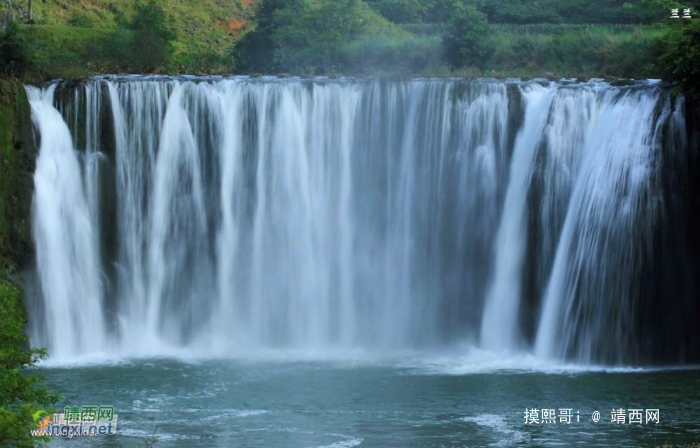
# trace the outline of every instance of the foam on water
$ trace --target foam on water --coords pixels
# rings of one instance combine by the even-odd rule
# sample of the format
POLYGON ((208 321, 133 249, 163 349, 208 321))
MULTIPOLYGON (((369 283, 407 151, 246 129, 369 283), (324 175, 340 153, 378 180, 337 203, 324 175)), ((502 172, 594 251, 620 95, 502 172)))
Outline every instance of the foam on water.
POLYGON ((327 445, 320 446, 316 448, 350 448, 362 445, 363 439, 361 438, 356 438, 348 436, 341 436, 346 438, 346 439, 327 445))
POLYGON ((491 446, 509 446, 514 444, 525 443, 529 440, 529 436, 525 433, 512 429, 506 422, 503 416, 489 414, 481 414, 474 417, 466 417, 460 418, 460 421, 465 422, 474 423, 477 425, 491 429, 495 432, 500 440, 489 445, 491 446))
MULTIPOLYGON (((405 375, 452 376, 493 374, 518 374, 541 373, 555 375, 572 375, 604 372, 613 374, 646 373, 669 371, 700 370, 700 365, 666 366, 617 366, 575 363, 564 361, 542 359, 528 353, 516 353, 505 356, 502 351, 489 351, 476 346, 461 346, 447 351, 443 350, 438 353, 413 351, 382 353, 367 351, 340 352, 334 353, 325 352, 313 353, 302 351, 271 350, 230 354, 224 357, 207 354, 181 351, 157 356, 135 357, 131 355, 120 357, 103 354, 87 355, 70 359, 50 358, 39 363, 40 368, 53 369, 75 369, 129 366, 147 366, 151 368, 168 369, 162 362, 174 362, 193 366, 219 362, 241 363, 252 368, 276 365, 294 369, 313 369, 324 368, 333 370, 372 369, 396 369, 405 375)), ((264 410, 234 410, 230 413, 239 416, 257 415, 269 412, 264 410)), ((212 393, 203 392, 206 396, 212 393)))

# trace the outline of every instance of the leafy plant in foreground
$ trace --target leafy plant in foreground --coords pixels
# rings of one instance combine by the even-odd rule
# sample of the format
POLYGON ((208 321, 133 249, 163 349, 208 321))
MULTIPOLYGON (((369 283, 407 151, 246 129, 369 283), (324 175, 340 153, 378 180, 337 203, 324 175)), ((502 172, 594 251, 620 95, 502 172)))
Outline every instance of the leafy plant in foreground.
POLYGON ((31 435, 31 431, 36 428, 34 413, 42 409, 51 410, 58 397, 50 392, 43 384, 43 377, 36 375, 28 375, 26 371, 47 355, 45 349, 27 349, 28 342, 23 330, 26 320, 19 290, 7 281, 0 280, 0 446, 32 447, 37 442, 46 441, 31 435))

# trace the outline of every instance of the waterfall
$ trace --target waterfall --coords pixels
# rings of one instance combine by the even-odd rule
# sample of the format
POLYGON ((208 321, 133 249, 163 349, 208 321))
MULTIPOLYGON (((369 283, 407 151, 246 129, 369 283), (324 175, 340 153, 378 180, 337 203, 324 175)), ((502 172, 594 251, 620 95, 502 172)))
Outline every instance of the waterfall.
POLYGON ((612 359, 622 356, 604 340, 608 338, 618 344, 630 345, 635 330, 628 328, 634 320, 639 308, 636 298, 642 285, 640 264, 654 256, 652 248, 653 229, 663 208, 664 200, 660 186, 661 161, 658 155, 661 128, 657 125, 666 121, 669 110, 667 106, 656 116, 658 97, 647 92, 604 92, 601 98, 595 121, 584 144, 580 172, 575 181, 544 299, 543 311, 536 341, 536 353, 541 356, 562 356, 567 351, 574 351, 579 359, 593 360, 597 351, 612 359), (607 324, 611 316, 617 325, 607 324))
POLYGON ((527 210, 526 199, 538 143, 548 118, 553 89, 546 89, 538 85, 527 85, 523 97, 525 104, 525 120, 516 141, 511 162, 510 173, 504 207, 496 242, 496 259, 491 287, 487 297, 481 329, 482 346, 491 349, 506 350, 515 348, 519 339, 517 322, 520 306, 523 265, 526 248, 527 222, 526 216, 527 210))
MULTIPOLYGON (((663 358, 687 362, 695 337, 648 320, 670 285, 688 284, 688 271, 679 260, 676 269, 659 269, 653 258, 682 250, 685 232, 679 210, 683 194, 669 191, 671 176, 680 169, 687 145, 683 138, 682 101, 673 102, 665 89, 652 81, 619 88, 602 83, 419 79, 398 81, 348 79, 139 77, 96 77, 82 85, 54 84, 44 90, 28 88, 40 149, 35 177, 34 226, 40 293, 30 308, 32 319, 46 324, 32 326, 32 344, 47 346, 52 356, 72 356, 99 351, 126 355, 156 355, 181 347, 212 357, 264 349, 328 353, 348 350, 393 353, 476 346, 498 353, 532 353, 545 359, 572 359, 579 362, 639 363, 659 360, 657 345, 645 342, 657 334, 678 351, 663 358)), ((663 322, 698 312, 690 300, 692 289, 683 287, 663 322)))
POLYGON ((28 88, 33 120, 39 131, 41 139, 34 178, 33 233, 36 246, 37 265, 46 312, 45 325, 42 330, 42 338, 49 345, 56 356, 104 349, 105 332, 102 289, 100 278, 100 267, 95 234, 96 220, 91 212, 85 190, 86 180, 81 170, 68 127, 52 104, 55 84, 44 91, 34 88, 28 88))

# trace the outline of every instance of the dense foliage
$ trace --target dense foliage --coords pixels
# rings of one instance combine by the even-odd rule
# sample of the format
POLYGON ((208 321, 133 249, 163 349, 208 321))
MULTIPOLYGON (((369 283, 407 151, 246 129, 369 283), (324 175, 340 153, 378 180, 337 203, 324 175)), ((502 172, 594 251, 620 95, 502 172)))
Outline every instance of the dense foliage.
POLYGON ((98 61, 102 66, 111 68, 116 71, 125 71, 143 73, 149 73, 161 70, 169 64, 174 50, 172 43, 175 35, 168 25, 166 15, 156 0, 151 0, 147 3, 137 5, 134 17, 127 25, 106 36, 96 45, 90 48, 92 61, 98 61))
POLYGON ((488 23, 486 16, 480 12, 472 5, 457 5, 453 17, 449 22, 443 38, 444 48, 444 56, 452 68, 468 65, 476 66, 482 68, 485 63, 489 48, 487 37, 488 23))
POLYGON ((0 32, 0 75, 5 76, 21 76, 27 68, 28 64, 27 51, 25 43, 19 34, 17 24, 13 22, 8 25, 4 32, 0 32))
POLYGON ((700 100, 700 23, 693 22, 687 26, 678 27, 671 32, 669 37, 663 44, 663 52, 659 62, 665 78, 671 81, 677 82, 681 91, 693 99, 700 100))
POLYGON ((605 0, 593 6, 586 2, 554 0, 544 0, 536 3, 513 0, 494 2, 490 0, 365 0, 331 2, 327 0, 260 0, 256 16, 256 30, 246 35, 234 52, 236 70, 246 72, 315 74, 319 73, 376 74, 450 74, 482 76, 660 77, 662 72, 659 60, 660 49, 669 32, 686 19, 670 20, 670 8, 678 5, 668 0, 605 0), (366 20, 373 11, 381 14, 388 22, 366 20))
POLYGON ((347 45, 361 37, 365 38, 382 35, 387 37, 407 34, 384 20, 375 13, 361 0, 318 1, 312 0, 263 0, 259 5, 256 16, 257 29, 246 36, 239 44, 235 53, 239 57, 236 66, 239 70, 258 72, 271 72, 290 71, 306 73, 329 72, 342 72, 345 68, 343 60, 347 45))
POLYGON ((37 440, 30 433, 37 426, 32 415, 39 410, 50 411, 57 398, 44 386, 42 377, 35 375, 28 375, 25 370, 47 355, 43 349, 27 349, 27 338, 22 330, 26 321, 19 290, 6 281, 0 279, 0 446, 21 446, 32 447, 37 440))
POLYGON ((147 3, 138 6, 135 16, 130 25, 133 32, 133 37, 131 44, 134 53, 133 57, 134 65, 141 68, 141 71, 149 72, 165 66, 169 63, 173 52, 173 47, 171 43, 175 36, 167 24, 167 18, 163 10, 155 0, 151 0, 147 3))

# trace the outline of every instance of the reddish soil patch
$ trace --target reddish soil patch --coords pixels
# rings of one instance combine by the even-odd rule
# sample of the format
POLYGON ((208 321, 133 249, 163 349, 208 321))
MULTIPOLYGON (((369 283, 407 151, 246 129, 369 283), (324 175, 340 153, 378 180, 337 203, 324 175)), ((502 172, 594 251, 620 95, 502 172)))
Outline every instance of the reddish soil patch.
POLYGON ((231 17, 227 20, 221 20, 220 24, 223 30, 230 34, 235 34, 239 32, 245 28, 247 21, 239 17, 231 17))

